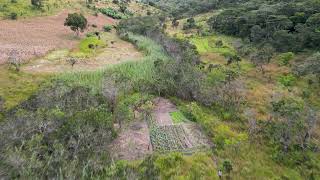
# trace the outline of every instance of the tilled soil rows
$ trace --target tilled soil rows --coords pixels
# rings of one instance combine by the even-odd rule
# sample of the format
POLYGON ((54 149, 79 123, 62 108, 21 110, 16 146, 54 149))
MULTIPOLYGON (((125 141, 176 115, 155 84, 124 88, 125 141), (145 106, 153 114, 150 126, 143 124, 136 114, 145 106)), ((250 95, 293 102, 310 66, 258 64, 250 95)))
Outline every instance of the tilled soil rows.
MULTIPOLYGON (((64 22, 68 14, 67 10, 60 13, 54 16, 32 18, 30 19, 24 19, 15 21, 9 20, 0 20, 0 65, 6 62, 8 58, 10 53, 14 50, 18 51, 19 58, 25 61, 32 58, 42 56, 46 54, 50 50, 66 48, 71 48, 75 46, 79 41, 79 39, 75 37, 75 33, 71 31, 69 27, 64 27, 64 22)), ((86 15, 89 25, 95 24, 100 30, 105 24, 113 24, 114 20, 110 18, 100 15, 98 16, 86 15)), ((90 27, 87 31, 91 31, 90 27)))

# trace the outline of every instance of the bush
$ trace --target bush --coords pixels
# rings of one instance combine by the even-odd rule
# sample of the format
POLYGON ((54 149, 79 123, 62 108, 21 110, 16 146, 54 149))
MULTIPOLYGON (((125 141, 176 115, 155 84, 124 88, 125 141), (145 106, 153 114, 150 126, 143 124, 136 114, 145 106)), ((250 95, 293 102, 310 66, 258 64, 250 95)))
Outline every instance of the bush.
POLYGON ((9 16, 10 19, 12 20, 16 20, 18 18, 18 14, 15 12, 11 12, 9 16))
POLYGON ((110 25, 105 25, 103 28, 105 32, 110 32, 111 31, 113 27, 110 25))
POLYGON ((290 61, 294 58, 294 53, 292 52, 286 52, 288 53, 283 53, 279 55, 278 59, 278 63, 280 66, 284 66, 288 65, 290 61))
POLYGON ((296 80, 296 77, 294 75, 290 74, 286 75, 284 75, 279 77, 278 79, 279 83, 281 83, 283 86, 288 87, 293 85, 296 80))
POLYGON ((100 12, 105 15, 115 19, 123 19, 128 18, 124 15, 121 15, 118 11, 113 9, 113 8, 104 8, 99 9, 100 12))

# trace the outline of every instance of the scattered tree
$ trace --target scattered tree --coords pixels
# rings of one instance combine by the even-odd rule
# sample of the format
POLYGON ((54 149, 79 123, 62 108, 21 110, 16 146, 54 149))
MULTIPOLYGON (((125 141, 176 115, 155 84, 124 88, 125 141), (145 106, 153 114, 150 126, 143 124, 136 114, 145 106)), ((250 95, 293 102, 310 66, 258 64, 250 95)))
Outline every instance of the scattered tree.
POLYGON ((68 14, 68 16, 65 21, 64 26, 69 26, 72 31, 76 32, 77 36, 79 36, 79 33, 84 31, 86 29, 87 25, 87 20, 82 14, 74 13, 72 14, 68 14))
POLYGON ((22 60, 17 50, 12 50, 9 55, 8 62, 10 65, 14 66, 14 67, 17 72, 20 71, 20 67, 22 63, 22 60))

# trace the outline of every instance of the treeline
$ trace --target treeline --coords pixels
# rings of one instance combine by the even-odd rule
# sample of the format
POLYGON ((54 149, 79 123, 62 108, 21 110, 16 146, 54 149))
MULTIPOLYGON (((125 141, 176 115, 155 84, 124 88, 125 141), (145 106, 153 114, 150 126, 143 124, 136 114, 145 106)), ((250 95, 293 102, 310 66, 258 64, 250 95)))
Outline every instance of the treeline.
POLYGON ((183 0, 185 1, 177 0, 143 0, 143 2, 155 7, 156 7, 176 18, 181 18, 194 15, 205 12, 207 12, 217 7, 219 3, 219 0, 183 0))
POLYGON ((259 45, 270 44, 278 51, 291 51, 295 52, 304 50, 305 49, 319 49, 320 45, 320 0, 310 0, 278 1, 258 1, 251 1, 228 8, 216 16, 211 17, 208 22, 212 30, 225 34, 236 36, 247 39, 251 42, 259 45))

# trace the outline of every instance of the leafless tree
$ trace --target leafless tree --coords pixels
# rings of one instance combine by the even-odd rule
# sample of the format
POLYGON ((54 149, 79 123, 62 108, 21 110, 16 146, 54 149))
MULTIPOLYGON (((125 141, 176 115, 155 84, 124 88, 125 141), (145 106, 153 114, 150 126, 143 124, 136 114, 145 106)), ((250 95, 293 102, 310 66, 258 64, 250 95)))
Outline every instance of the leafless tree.
POLYGON ((74 66, 78 61, 79 60, 73 57, 69 58, 66 60, 73 68, 74 66))
POLYGON ((15 49, 11 51, 9 55, 8 62, 11 65, 15 67, 15 69, 17 72, 20 71, 20 67, 22 63, 22 60, 17 50, 16 51, 15 49))

